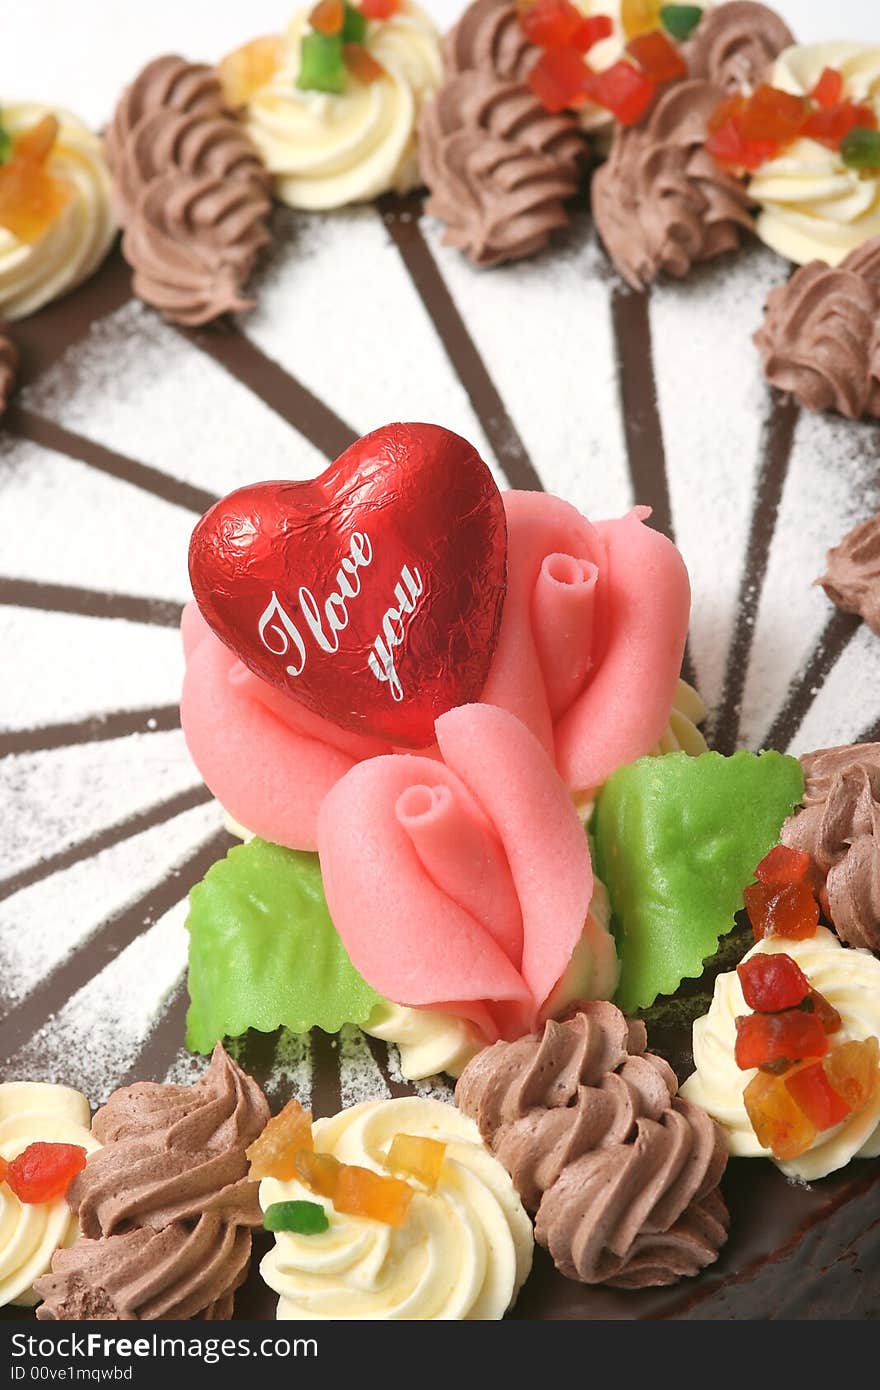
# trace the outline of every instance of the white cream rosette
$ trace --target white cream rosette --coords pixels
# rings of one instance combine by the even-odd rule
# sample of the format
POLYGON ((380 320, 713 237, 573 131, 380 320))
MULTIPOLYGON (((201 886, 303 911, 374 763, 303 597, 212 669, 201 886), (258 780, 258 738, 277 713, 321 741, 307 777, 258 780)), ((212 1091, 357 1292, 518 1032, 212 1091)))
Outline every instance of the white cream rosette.
MULTIPOLYGON (((52 1256, 59 1247, 72 1245, 79 1233, 78 1222, 63 1196, 40 1204, 21 1203, 5 1181, 0 1186, 0 1306, 13 1303, 31 1306, 36 1302, 32 1287, 34 1280, 48 1272, 52 1256)), ((0 1084, 0 1157, 9 1162, 35 1141, 78 1145, 90 1153, 101 1147, 90 1131, 90 1109, 86 1097, 76 1090, 60 1085, 23 1082, 0 1084)))
POLYGON ((430 18, 409 0, 390 20, 368 22, 365 47, 384 69, 384 76, 365 84, 348 73, 344 91, 339 95, 297 89, 301 44, 308 27, 309 6, 295 16, 286 34, 284 60, 269 83, 252 95, 245 112, 246 128, 275 182, 276 196, 291 207, 308 210, 326 210, 369 200, 389 191, 405 192, 419 184, 416 132, 422 102, 440 86, 442 71, 439 36, 430 18))
POLYGON ((499 1320, 512 1304, 532 1265, 533 1229, 506 1171, 484 1146, 474 1122, 450 1105, 429 1099, 405 1098, 364 1103, 314 1124, 315 1148, 346 1162, 388 1175, 383 1160, 396 1134, 432 1138, 448 1145, 435 1191, 415 1190, 404 1227, 395 1228, 371 1219, 342 1214, 298 1183, 264 1179, 259 1190, 263 1210, 275 1203, 295 1199, 323 1202, 331 1225, 319 1235, 277 1234, 275 1247, 262 1261, 261 1272, 268 1285, 279 1294, 279 1319, 499 1320))
POLYGON ((70 195, 61 211, 34 242, 21 241, 12 231, 0 225, 0 316, 12 321, 30 314, 76 287, 96 270, 109 250, 117 228, 110 202, 110 176, 101 140, 71 113, 36 104, 3 105, 0 115, 4 128, 14 137, 34 126, 47 115, 55 115, 59 122, 58 138, 48 160, 49 173, 70 185, 70 195))
MULTIPOLYGON (((680 1090, 684 1098, 705 1108, 725 1130, 732 1156, 773 1156, 759 1144, 744 1105, 743 1093, 757 1071, 738 1069, 734 1054, 736 1035, 735 1018, 750 1013, 735 971, 718 976, 710 1011, 694 1023, 693 1048, 696 1070, 680 1090)), ((770 936, 757 943, 744 959, 763 953, 786 953, 795 960, 809 981, 841 1015, 842 1028, 830 1038, 832 1045, 874 1036, 880 1038, 880 961, 868 951, 843 947, 834 933, 819 927, 814 937, 799 941, 770 936)), ((776 1163, 786 1175, 811 1182, 845 1166, 853 1157, 873 1157, 880 1153, 880 1090, 867 1105, 834 1128, 820 1133, 811 1148, 797 1159, 776 1163)))
MULTIPOLYGON (((749 192, 761 208, 756 227, 763 241, 783 256, 799 265, 817 259, 836 267, 852 250, 880 233, 880 177, 848 167, 839 153, 812 139, 799 139, 758 169, 750 181, 749 192)), ((837 42, 794 46, 781 53, 773 69, 772 84, 796 95, 805 95, 812 90, 825 67, 837 68, 844 78, 844 97, 871 106, 880 117, 880 44, 837 42)))

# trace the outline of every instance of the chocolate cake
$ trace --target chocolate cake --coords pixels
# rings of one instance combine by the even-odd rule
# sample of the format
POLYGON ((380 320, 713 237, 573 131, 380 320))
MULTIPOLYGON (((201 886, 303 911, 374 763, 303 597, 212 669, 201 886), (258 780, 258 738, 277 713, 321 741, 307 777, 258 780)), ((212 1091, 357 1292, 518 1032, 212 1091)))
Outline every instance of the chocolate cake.
MULTIPOLYGON (((192 1081, 207 1064, 184 1050, 187 892, 234 843, 186 751, 179 726, 179 614, 190 593, 184 561, 191 526, 221 494, 259 477, 312 477, 366 430, 395 417, 439 421, 473 441, 502 487, 556 492, 592 516, 617 515, 635 501, 652 507, 652 524, 678 543, 691 575, 694 608, 684 672, 708 702, 707 741, 720 752, 766 747, 792 752, 880 738, 880 644, 855 615, 835 610, 813 582, 826 548, 880 505, 880 445, 872 425, 806 411, 764 384, 752 339, 768 291, 786 282, 788 265, 757 244, 645 292, 629 289, 613 272, 591 226, 584 193, 552 247, 530 261, 480 273, 449 248, 417 192, 317 219, 276 206, 271 218, 272 245, 252 286, 256 309, 205 327, 169 326, 132 296, 131 271, 117 248, 92 280, 14 326, 20 384, 0 423, 0 473, 6 514, 0 620, 16 673, 0 694, 0 761, 6 851, 0 895, 0 1079, 64 1080, 101 1105, 115 1087, 137 1080, 192 1081)), ((812 1186, 790 1183, 770 1163, 733 1159, 721 1184, 731 1215, 731 1238, 712 1269, 675 1287, 634 1291, 586 1287, 562 1278, 542 1249, 512 1316, 535 1319, 869 1317, 880 1312, 880 1159, 862 1160, 812 1186)), ((322 1117, 371 1096, 453 1095, 448 1081, 404 1082, 395 1049, 348 1026, 338 1036, 249 1033, 233 1052, 276 1108, 295 1095, 322 1117)), ((691 1071, 690 1024, 712 992, 708 976, 656 1013, 649 1041, 683 1079, 691 1071)), ((234 1306, 239 1317, 273 1318, 275 1299, 254 1263, 234 1306)))

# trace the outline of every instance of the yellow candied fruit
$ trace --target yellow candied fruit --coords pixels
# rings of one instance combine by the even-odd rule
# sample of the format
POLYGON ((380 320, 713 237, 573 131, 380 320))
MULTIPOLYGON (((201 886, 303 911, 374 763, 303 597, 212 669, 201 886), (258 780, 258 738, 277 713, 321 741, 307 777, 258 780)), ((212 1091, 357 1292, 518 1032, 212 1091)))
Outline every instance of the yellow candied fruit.
POLYGON ((313 1151, 309 1149, 302 1149, 294 1155, 295 1176, 311 1191, 334 1202, 340 1175, 343 1165, 332 1155, 313 1151))
POLYGON ((268 84, 282 65, 284 53, 284 43, 281 35, 269 35, 256 38, 225 56, 218 65, 217 71, 227 104, 234 109, 245 106, 259 89, 268 84))
POLYGON ((621 19, 624 32, 628 39, 659 29, 661 25, 660 11, 665 0, 622 0, 621 9, 621 19))
POLYGON ((783 1077, 759 1071, 746 1088, 743 1097, 746 1110, 759 1143, 780 1160, 791 1160, 806 1152, 817 1138, 817 1129, 797 1104, 786 1088, 783 1077))
POLYGON ((847 1103, 854 1112, 862 1109, 873 1097, 880 1083, 880 1042, 875 1036, 859 1041, 852 1041, 835 1046, 822 1061, 829 1082, 833 1088, 847 1103))
POLYGON ((0 224, 21 241, 30 244, 36 242, 61 212, 69 200, 73 189, 68 182, 52 175, 46 166, 56 144, 59 127, 58 119, 50 113, 15 140, 11 157, 0 169, 0 224))
POLYGON ((415 1190, 402 1180, 377 1174, 371 1170, 352 1165, 342 1165, 339 1170, 334 1194, 332 1198, 334 1208, 341 1213, 372 1219, 394 1227, 402 1227, 406 1222, 410 1204, 415 1190))
POLYGON ((290 1180, 297 1175, 295 1160, 298 1152, 313 1149, 312 1126, 312 1115, 310 1111, 305 1111, 298 1101, 292 1099, 278 1115, 270 1119, 258 1139, 246 1149, 246 1155, 250 1164, 250 1178, 255 1181, 265 1178, 274 1178, 280 1181, 290 1180))
POLYGON ((395 1137, 390 1147, 386 1161, 386 1166, 394 1171, 416 1179, 432 1192, 436 1186, 444 1163, 446 1149, 446 1143, 426 1137, 420 1137, 399 1133, 395 1137))

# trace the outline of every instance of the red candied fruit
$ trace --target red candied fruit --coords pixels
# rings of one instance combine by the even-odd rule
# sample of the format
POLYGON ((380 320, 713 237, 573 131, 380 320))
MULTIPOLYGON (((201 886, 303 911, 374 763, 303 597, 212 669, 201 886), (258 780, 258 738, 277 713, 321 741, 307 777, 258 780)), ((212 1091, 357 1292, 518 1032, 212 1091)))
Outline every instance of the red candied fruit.
POLYGON ((735 126, 745 106, 746 99, 741 93, 734 93, 720 102, 707 118, 707 128, 710 134, 718 132, 732 121, 735 126))
POLYGON ((877 129, 877 118, 873 108, 846 101, 830 107, 813 111, 805 123, 802 131, 803 135, 836 150, 853 128, 858 127, 869 129, 877 129))
POLYGON ((780 144, 790 143, 800 132, 809 114, 809 106, 807 100, 762 83, 755 90, 747 101, 739 118, 738 124, 741 137, 747 141, 770 141, 780 144))
POLYGON ((582 18, 579 25, 571 41, 572 46, 580 52, 585 53, 591 49, 595 44, 611 36, 614 31, 613 21, 609 15, 597 15, 582 18))
POLYGON ((831 1085, 822 1062, 815 1062, 803 1067, 796 1068, 785 1076, 784 1081, 787 1090, 798 1106, 819 1132, 836 1126, 851 1113, 851 1106, 831 1085))
POLYGON ((396 15, 400 7, 400 0, 360 0, 360 11, 367 19, 386 20, 396 15))
POLYGON ((545 108, 552 113, 557 113, 567 108, 581 104, 585 99, 585 81, 587 73, 583 59, 573 48, 557 48, 544 51, 528 74, 528 82, 533 92, 545 108))
POLYGON ((735 1060, 738 1067, 743 1070, 773 1066, 784 1061, 792 1062, 809 1058, 820 1058, 826 1054, 829 1046, 827 1036, 819 1018, 814 1014, 797 1009, 790 1009, 776 1014, 752 1014, 736 1018, 735 1060))
POLYGON ((738 965, 737 970, 746 1004, 752 1009, 761 1013, 774 1013, 797 1007, 810 995, 810 985, 797 963, 788 955, 781 953, 758 954, 738 965))
POLYGON ((771 887, 782 887, 789 883, 808 882, 812 868, 812 859, 807 851, 794 849, 781 844, 772 848, 755 869, 755 876, 761 884, 771 887))
POLYGON ((534 0, 530 5, 520 9, 519 20, 523 33, 530 42, 543 49, 571 47, 582 22, 582 16, 571 0, 534 0))
POLYGON ((74 1177, 85 1167, 87 1154, 83 1147, 64 1143, 34 1142, 8 1164, 5 1178, 10 1188, 23 1204, 40 1204, 64 1195, 74 1177))
POLYGON ((659 29, 633 38, 627 44, 627 51, 646 75, 658 84, 687 75, 687 65, 679 49, 659 29))
POLYGON ((610 111, 623 126, 632 125, 644 114, 655 92, 655 84, 645 73, 628 61, 620 60, 602 72, 588 71, 585 89, 587 97, 596 104, 610 111))
POLYGON ((720 127, 710 133, 706 142, 706 149, 719 164, 733 168, 740 168, 753 171, 778 153, 778 147, 775 142, 764 140, 744 140, 734 119, 729 117, 720 127))
POLYGON ((843 77, 840 71, 826 66, 810 94, 814 102, 823 108, 832 108, 840 102, 843 94, 843 77))
POLYGON ((805 1010, 814 1014, 820 1021, 826 1034, 833 1034, 841 1028, 842 1022, 840 1014, 821 993, 811 988, 808 999, 801 1005, 805 1010))
POLYGON ((806 939, 814 935, 819 922, 819 909, 818 904, 809 886, 804 883, 791 883, 779 888, 758 883, 749 885, 744 889, 743 897, 756 942, 769 935, 775 935, 794 940, 806 939))

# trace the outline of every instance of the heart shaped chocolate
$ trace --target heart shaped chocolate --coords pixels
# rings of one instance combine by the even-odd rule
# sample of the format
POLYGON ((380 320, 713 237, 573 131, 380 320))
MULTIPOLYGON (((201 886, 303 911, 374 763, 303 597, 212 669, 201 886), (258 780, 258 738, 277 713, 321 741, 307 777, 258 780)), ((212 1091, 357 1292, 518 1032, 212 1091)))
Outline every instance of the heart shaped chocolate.
POLYGON ((196 602, 217 636, 257 675, 341 727, 405 746, 424 747, 434 742, 434 719, 453 707, 479 699, 494 655, 506 586, 507 534, 503 501, 488 468, 467 440, 431 424, 390 424, 358 440, 313 482, 265 482, 237 490, 214 505, 195 526, 188 563, 196 602))

